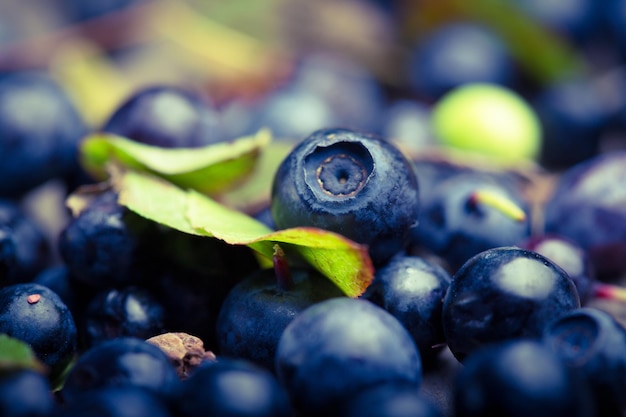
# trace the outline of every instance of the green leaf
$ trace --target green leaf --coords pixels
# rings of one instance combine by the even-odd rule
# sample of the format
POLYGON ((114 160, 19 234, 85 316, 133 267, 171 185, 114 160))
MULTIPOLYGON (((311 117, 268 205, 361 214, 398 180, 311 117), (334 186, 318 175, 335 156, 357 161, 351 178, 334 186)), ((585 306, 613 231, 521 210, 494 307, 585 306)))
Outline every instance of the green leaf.
POLYGON ((218 238, 230 244, 246 245, 268 259, 272 258, 274 244, 278 243, 296 252, 305 260, 335 283, 346 295, 354 297, 362 294, 373 279, 373 266, 366 247, 330 231, 309 227, 302 227, 273 231, 264 224, 245 214, 222 205, 202 194, 193 190, 184 190, 160 178, 134 171, 126 171, 113 181, 120 193, 119 202, 138 214, 154 221, 187 233, 218 238))
POLYGON ((106 133, 96 133, 86 138, 81 145, 81 161, 85 169, 99 178, 105 178, 112 161, 123 167, 151 173, 163 178, 183 188, 190 188, 209 195, 219 194, 239 184, 253 171, 261 150, 271 142, 271 135, 268 130, 262 129, 254 135, 239 138, 231 142, 218 143, 199 148, 165 148, 148 145, 115 135, 106 133))
POLYGON ((38 359, 29 345, 22 341, 4 334, 0 334, 0 372, 21 369, 31 369, 40 372, 46 372, 47 370, 45 365, 38 359))

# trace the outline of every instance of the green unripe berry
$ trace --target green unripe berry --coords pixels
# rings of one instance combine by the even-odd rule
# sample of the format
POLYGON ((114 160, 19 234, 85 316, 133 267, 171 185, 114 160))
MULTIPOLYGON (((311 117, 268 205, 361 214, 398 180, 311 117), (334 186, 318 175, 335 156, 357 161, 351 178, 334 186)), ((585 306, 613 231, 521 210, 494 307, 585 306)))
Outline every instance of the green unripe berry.
POLYGON ((534 111, 526 101, 514 91, 498 85, 482 83, 474 83, 461 86, 444 95, 434 107, 432 115, 433 131, 438 141, 442 144, 456 149, 472 151, 494 157, 504 161, 514 162, 522 160, 535 159, 539 153, 542 136, 540 121, 534 111))

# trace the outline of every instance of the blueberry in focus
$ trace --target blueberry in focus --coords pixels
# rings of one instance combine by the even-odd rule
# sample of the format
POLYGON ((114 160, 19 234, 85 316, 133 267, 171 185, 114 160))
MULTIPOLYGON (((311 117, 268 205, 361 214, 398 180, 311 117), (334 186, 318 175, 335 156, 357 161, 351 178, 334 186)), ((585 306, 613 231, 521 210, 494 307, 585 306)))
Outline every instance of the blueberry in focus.
POLYGON ((105 132, 111 133, 149 145, 168 148, 189 148, 205 146, 224 140, 220 125, 218 112, 208 100, 196 92, 179 87, 158 85, 141 89, 137 91, 118 107, 101 129, 105 132))
POLYGON ((418 389, 422 380, 422 365, 419 352, 409 333, 397 319, 383 309, 368 301, 345 297, 340 297, 319 302, 298 314, 286 327, 279 341, 276 356, 276 370, 278 378, 289 394, 293 407, 305 416, 327 415, 332 416, 346 400, 361 391, 381 384, 392 383, 404 384, 418 389))
POLYGON ((80 401, 81 397, 91 392, 110 387, 125 388, 139 387, 155 394, 167 402, 172 401, 178 394, 181 382, 167 355, 158 347, 142 339, 131 337, 121 337, 104 341, 88 349, 80 355, 66 377, 61 394, 64 403, 68 405, 80 401))
POLYGON ((182 384, 181 394, 176 409, 180 417, 213 416, 236 417, 292 417, 292 410, 287 393, 273 374, 266 369, 261 368, 246 360, 237 359, 219 358, 216 362, 204 364, 196 369, 182 384))
POLYGON ((580 372, 588 381, 594 395, 598 415, 605 416, 621 416, 626 405, 624 394, 626 390, 626 329, 612 316, 604 311, 589 307, 585 307, 574 311, 570 312, 550 324, 545 330, 543 340, 550 350, 557 354, 572 368, 580 372))
POLYGON ((563 236, 572 240, 586 251, 600 280, 609 280, 618 278, 626 269, 626 195, 623 184, 626 179, 626 151, 614 151, 593 157, 570 167, 559 176, 554 190, 545 203, 545 221, 544 232, 563 236))
POLYGON ((520 184, 510 179, 482 172, 466 172, 461 171, 438 183, 427 200, 423 202, 418 226, 412 230, 412 240, 415 245, 444 258, 454 272, 471 257, 483 251, 497 247, 514 245, 531 235, 531 217, 529 204, 525 200, 523 190, 520 184))
POLYGON ((306 308, 320 301, 331 298, 344 296, 343 292, 328 279, 316 271, 306 268, 290 268, 281 275, 281 270, 269 269, 259 270, 237 284, 229 293, 222 304, 217 321, 217 335, 220 356, 246 359, 273 372, 276 349, 281 335, 288 323, 299 313, 306 308))
POLYGON ((42 417, 50 415, 55 411, 57 405, 52 393, 52 387, 48 378, 41 373, 33 370, 25 369, 4 371, 0 375, 0 415, 4 416, 19 417, 42 417))
POLYGON ((518 338, 540 338, 546 326, 569 311, 580 308, 580 300, 575 285, 564 270, 545 257, 535 252, 517 247, 498 247, 480 253, 469 259, 454 275, 444 299, 442 315, 444 332, 448 346, 455 357, 461 362, 472 352, 489 343, 518 338))
POLYGON ((454 415, 459 417, 591 417, 595 415, 589 386, 564 363, 561 358, 539 341, 522 338, 495 343, 477 350, 467 357, 463 367, 458 372, 454 381, 453 389, 454 415))
POLYGON ((29 345, 37 357, 48 367, 49 375, 52 379, 56 377, 74 357, 77 352, 77 345, 78 341, 77 330, 73 315, 57 294, 48 288, 34 283, 21 283, 11 285, 0 289, 0 332, 22 341, 29 345))
POLYGON ((53 79, 43 72, 25 70, 13 72, 0 78, 0 196, 4 197, 17 198, 52 178, 60 178, 76 169, 78 162, 78 143, 87 132, 87 128, 79 113, 65 92, 53 79))
POLYGON ((392 258, 386 265, 376 271, 374 279, 362 297, 380 306, 397 318, 409 332, 417 345, 424 365, 432 363, 445 344, 445 337, 443 333, 442 314, 443 299, 450 284, 451 276, 444 268, 421 257, 401 253, 392 258))
POLYGON ((126 288, 105 290, 97 294, 89 303, 85 312, 85 334, 87 346, 92 346, 106 340, 124 336, 145 339, 156 335, 165 332, 166 313, 164 308, 156 298, 145 288, 136 286, 131 286, 126 288))
POLYGON ((411 163, 402 152, 388 141, 376 136, 352 130, 339 128, 318 130, 298 144, 283 161, 276 172, 272 186, 271 201, 272 216, 278 229, 302 226, 311 226, 335 232, 367 246, 374 265, 381 265, 408 245, 411 230, 415 225, 418 217, 419 205, 418 181, 411 163))

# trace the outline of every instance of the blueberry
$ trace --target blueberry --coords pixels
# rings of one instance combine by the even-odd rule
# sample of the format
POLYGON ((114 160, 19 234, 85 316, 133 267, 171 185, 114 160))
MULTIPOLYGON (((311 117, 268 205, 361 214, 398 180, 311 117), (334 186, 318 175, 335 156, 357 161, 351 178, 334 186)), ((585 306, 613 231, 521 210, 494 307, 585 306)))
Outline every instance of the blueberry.
POLYGON ((393 384, 384 384, 367 389, 348 399, 342 407, 341 417, 442 417, 443 415, 439 409, 429 400, 424 397, 416 388, 401 384, 393 384))
POLYGON ((458 417, 591 417, 595 415, 588 385, 577 375, 572 372, 558 356, 537 340, 518 339, 498 342, 473 352, 466 360, 456 376, 453 387, 454 415, 458 417))
POLYGON ((287 394, 274 375, 264 368, 260 368, 248 361, 224 358, 219 358, 217 362, 205 364, 194 370, 188 379, 183 381, 180 399, 177 404, 178 415, 182 417, 211 416, 236 417, 288 417, 293 415, 287 394))
POLYGON ((596 156, 570 167, 559 176, 554 190, 549 196, 545 204, 545 233, 557 234, 573 240, 589 254, 593 267, 601 280, 617 279, 626 269, 626 211, 625 207, 626 197, 623 185, 626 178, 626 151, 615 151, 596 156))
POLYGON ((517 77, 513 58, 507 46, 499 36, 486 26, 475 22, 461 21, 441 25, 422 38, 413 46, 406 64, 409 77, 408 83, 411 89, 426 100, 435 101, 454 88, 469 83, 482 82, 514 87, 517 77))
POLYGON ((73 317, 70 311, 57 294, 48 288, 34 283, 21 283, 8 286, 0 289, 0 332, 29 344, 36 356, 49 368, 49 374, 52 380, 65 368, 74 357, 77 352, 77 328, 73 317))
POLYGON ((66 404, 78 402, 83 395, 105 388, 127 388, 139 387, 155 394, 167 402, 172 401, 178 395, 181 381, 178 376, 167 355, 158 347, 142 339, 131 337, 121 337, 104 341, 88 349, 80 355, 66 377, 61 393, 61 397, 66 404))
POLYGON ((0 415, 14 417, 43 417, 51 415, 56 409, 57 405, 52 394, 52 388, 50 382, 46 376, 41 373, 32 370, 22 369, 21 370, 7 371, 0 373, 0 415))
POLYGON ((141 241, 139 232, 133 225, 135 221, 138 225, 142 221, 140 217, 117 203, 117 193, 108 191, 100 195, 75 217, 61 230, 58 241, 58 246, 61 257, 71 274, 78 280, 95 288, 105 289, 111 287, 135 284, 141 281, 144 277, 141 253, 141 241))
POLYGON ((288 392, 294 407, 304 415, 332 415, 344 401, 362 390, 384 383, 403 383, 418 389, 422 380, 422 366, 419 352, 409 333, 397 319, 383 309, 365 300, 341 297, 319 302, 298 314, 286 327, 279 341, 276 356, 276 369, 279 379, 288 392))
POLYGON ((593 391, 598 415, 605 416, 621 416, 626 403, 623 394, 626 390, 626 329, 612 316, 604 311, 589 307, 585 307, 574 311, 570 312, 551 323, 545 330, 543 340, 550 349, 564 359, 570 367, 582 373, 589 383, 593 391))
POLYGON ((51 77, 42 72, 24 70, 8 74, 0 79, 0 179, 0 196, 5 197, 17 198, 52 178, 61 177, 75 169, 78 164, 77 152, 79 142, 87 132, 87 128, 79 113, 64 91, 51 77))
POLYGON ((454 275, 444 300, 442 317, 444 332, 450 350, 459 361, 463 361, 465 357, 485 344, 505 340, 524 337, 531 338, 540 338, 546 326, 564 314, 580 307, 580 300, 575 285, 564 270, 545 257, 535 252, 517 247, 498 247, 480 253, 469 259, 454 275))
POLYGON ((398 254, 383 267, 376 271, 374 280, 362 297, 382 307, 389 312, 403 324, 409 332, 417 345, 424 365, 431 364, 439 353, 445 344, 445 339, 441 316, 444 297, 451 281, 450 275, 444 268, 421 257, 405 254, 398 254))
POLYGON ((540 162, 543 166, 553 170, 562 170, 597 155, 600 151, 600 139, 607 130, 614 111, 607 100, 597 88, 592 84, 592 80, 579 78, 563 80, 542 90, 534 100, 533 106, 541 122, 543 133, 542 148, 540 154, 540 162), (567 148, 567 152, 562 151, 567 148))
POLYGON ((307 307, 325 299, 344 296, 341 290, 325 277, 316 271, 302 268, 291 268, 286 276, 279 276, 280 272, 272 269, 261 270, 244 279, 231 290, 222 305, 217 321, 217 333, 220 356, 240 358, 251 361, 273 372, 276 348, 281 335, 288 323, 299 313, 307 307))
POLYGON ((301 226, 313 226, 341 234, 357 242, 367 245, 374 264, 381 265, 408 245, 411 228, 415 226, 419 210, 418 181, 411 163, 399 150, 390 143, 376 136, 347 129, 323 129, 313 133, 294 148, 281 164, 275 175, 272 188, 271 203, 272 216, 278 229, 301 226))
POLYGON ((0 246, 4 259, 0 261, 5 272, 4 278, 0 275, 0 285, 31 281, 41 271, 53 262, 52 248, 42 226, 14 200, 0 199, 0 246))
POLYGON ((159 85, 141 89, 137 91, 126 100, 111 116, 101 129, 105 132, 113 133, 133 140, 151 145, 168 148, 199 147, 225 140, 221 131, 218 112, 207 99, 195 92, 178 87, 159 85))
POLYGON ((593 292, 596 274, 588 254, 576 242, 562 236, 551 234, 539 234, 530 237, 517 245, 520 247, 534 251, 548 258, 562 268, 573 281, 576 286, 582 305, 584 305, 590 298, 593 292))
POLYGON ((529 205, 526 201, 521 184, 507 177, 474 171, 459 171, 446 179, 435 183, 435 188, 422 204, 422 209, 419 214, 419 224, 413 231, 413 244, 444 258, 453 272, 471 257, 485 250, 497 247, 514 245, 531 235, 531 215, 529 205))
POLYGON ((165 332, 165 309, 152 294, 142 287, 131 286, 120 289, 113 289, 102 291, 93 298, 87 307, 85 314, 85 334, 88 346, 94 345, 103 341, 123 336, 128 336, 146 339, 161 333, 165 332))
POLYGON ((60 412, 53 417, 174 417, 171 411, 168 405, 163 399, 153 392, 137 387, 105 387, 82 394, 76 401, 64 406, 60 412))

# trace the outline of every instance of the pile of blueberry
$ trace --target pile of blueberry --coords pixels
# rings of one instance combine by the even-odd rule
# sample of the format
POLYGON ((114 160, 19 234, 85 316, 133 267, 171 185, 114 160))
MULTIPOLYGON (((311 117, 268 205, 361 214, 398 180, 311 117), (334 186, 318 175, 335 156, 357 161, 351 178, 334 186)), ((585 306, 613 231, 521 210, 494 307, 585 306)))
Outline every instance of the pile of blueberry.
MULTIPOLYGON (((409 46, 401 86, 387 84, 343 58, 310 53, 298 60, 288 81, 253 101, 214 102, 204 90, 165 83, 137 89, 99 126, 90 125, 57 79, 45 69, 16 69, 0 73, 0 337, 0 371, 0 416, 15 417, 194 417, 202 415, 225 417, 522 417, 619 417, 626 411, 626 319, 607 306, 619 303, 626 271, 626 86, 622 67, 626 60, 626 2, 620 0, 552 2, 511 0, 509 5, 574 50, 589 68, 552 82, 534 80, 502 36, 483 21, 458 18, 432 29, 409 46), (375 275, 363 293, 352 298, 300 256, 276 245, 271 268, 249 247, 180 231, 141 216, 120 202, 119 191, 81 164, 81 143, 91 133, 107 132, 149 146, 171 149, 202 148, 225 143, 266 126, 291 149, 274 170, 267 200, 251 214, 275 231, 304 226, 334 232, 365 247, 375 275), (434 108, 457 89, 470 84, 499 86, 527 101, 542 130, 540 150, 522 165, 502 165, 489 157, 449 149, 427 125, 434 108), (80 189, 90 193, 79 211, 64 205, 80 189), (25 347, 35 358, 28 363, 15 360, 15 346, 25 347), (57 195, 58 207, 51 207, 47 194, 57 195)), ((353 0, 395 23, 411 8, 402 2, 353 0)), ((65 1, 80 21, 106 12, 65 1)), ((134 2, 117 2, 121 10, 134 2)))

